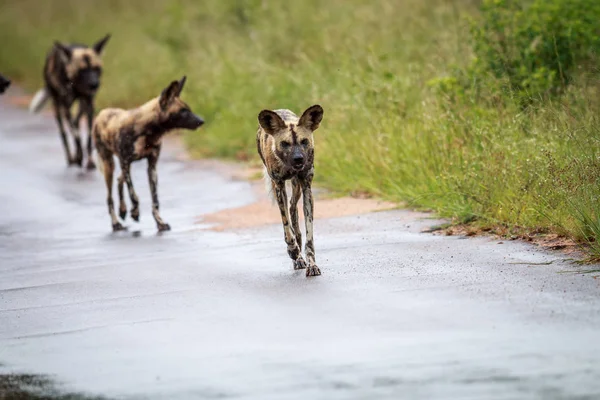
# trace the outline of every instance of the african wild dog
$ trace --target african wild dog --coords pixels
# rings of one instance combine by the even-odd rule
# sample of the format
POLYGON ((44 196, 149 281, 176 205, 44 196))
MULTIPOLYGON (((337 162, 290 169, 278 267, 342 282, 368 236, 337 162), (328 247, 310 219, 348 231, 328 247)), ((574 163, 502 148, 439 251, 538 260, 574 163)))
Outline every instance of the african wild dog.
POLYGON ((0 74, 0 94, 4 93, 11 83, 11 81, 0 74))
POLYGON ((108 192, 107 197, 107 204, 114 232, 125 229, 118 221, 115 214, 112 196, 112 187, 114 167, 113 155, 117 156, 121 169, 121 175, 118 179, 119 215, 124 220, 127 213, 123 190, 124 182, 127 185, 132 207, 130 211, 133 219, 139 222, 139 202, 133 186, 130 174, 130 166, 132 162, 145 158, 148 160, 148 177, 151 191, 153 216, 159 231, 169 230, 170 226, 162 220, 159 214, 159 204, 157 190, 157 176, 156 167, 160 152, 163 136, 170 131, 178 128, 194 130, 200 127, 204 122, 200 117, 191 112, 190 107, 179 98, 186 80, 185 76, 179 81, 173 81, 160 95, 137 108, 129 110, 110 108, 102 110, 95 119, 92 132, 97 153, 102 161, 101 169, 104 175, 108 192))
POLYGON ((257 133, 257 144, 258 152, 265 167, 265 178, 270 180, 271 188, 279 207, 284 231, 284 235, 288 253, 293 262, 294 269, 302 269, 307 267, 306 263, 301 254, 302 236, 299 226, 297 204, 302 193, 307 237, 305 247, 305 251, 308 262, 306 276, 316 276, 322 274, 315 262, 315 254, 313 238, 313 213, 314 207, 311 186, 314 174, 314 149, 313 132, 318 128, 323 117, 323 108, 319 105, 313 105, 306 110, 299 119, 291 110, 282 109, 278 110, 264 110, 259 113, 258 118, 260 126, 257 133), (285 184, 287 180, 291 180, 292 190, 288 215, 287 202, 287 196, 285 184))
POLYGON ((81 117, 85 114, 89 130, 88 134, 87 149, 88 156, 87 169, 94 169, 95 165, 91 156, 93 150, 92 146, 91 131, 94 113, 94 97, 99 88, 102 69, 101 53, 111 35, 107 35, 91 47, 80 44, 65 45, 55 42, 46 59, 43 73, 44 77, 45 87, 37 92, 30 105, 30 112, 39 112, 50 97, 53 102, 54 112, 59 129, 68 165, 83 165, 83 152, 79 130, 79 124, 81 117), (75 142, 76 154, 72 158, 63 122, 64 117, 75 142), (75 100, 79 100, 79 111, 74 120, 71 114, 71 108, 75 100))

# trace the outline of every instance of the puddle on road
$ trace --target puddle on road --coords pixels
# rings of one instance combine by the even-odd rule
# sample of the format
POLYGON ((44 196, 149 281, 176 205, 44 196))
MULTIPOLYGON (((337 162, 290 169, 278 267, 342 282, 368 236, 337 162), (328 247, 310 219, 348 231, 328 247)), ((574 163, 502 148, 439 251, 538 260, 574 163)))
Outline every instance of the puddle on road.
POLYGON ((49 376, 30 374, 20 374, 13 373, 9 374, 0 374, 0 399, 15 400, 110 400, 105 397, 91 396, 79 393, 74 393, 61 391, 55 382, 49 376))

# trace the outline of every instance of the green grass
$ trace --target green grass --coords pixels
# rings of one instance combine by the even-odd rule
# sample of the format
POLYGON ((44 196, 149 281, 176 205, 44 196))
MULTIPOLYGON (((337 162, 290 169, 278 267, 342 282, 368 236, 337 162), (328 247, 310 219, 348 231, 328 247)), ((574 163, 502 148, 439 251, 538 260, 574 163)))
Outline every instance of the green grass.
POLYGON ((500 225, 528 229, 548 229, 591 244, 592 255, 599 256, 600 197, 600 87, 597 66, 582 66, 562 97, 535 100, 525 108, 517 101, 510 101, 510 93, 489 91, 479 96, 455 97, 438 92, 428 84, 432 79, 452 76, 455 70, 468 67, 472 53, 464 17, 478 18, 478 1, 414 0, 343 0, 286 2, 259 0, 157 1, 19 0, 0 2, 0 32, 5 39, 0 56, 0 70, 32 90, 40 86, 43 57, 54 39, 91 43, 109 31, 114 35, 106 48, 104 82, 98 97, 98 106, 134 106, 158 94, 168 82, 187 73, 188 83, 182 97, 208 122, 201 131, 185 135, 193 155, 258 159, 255 148, 256 115, 262 108, 289 108, 299 112, 317 102, 325 108, 324 122, 315 134, 317 143, 316 180, 341 194, 359 191, 429 209, 460 221, 473 221, 484 226, 500 225))

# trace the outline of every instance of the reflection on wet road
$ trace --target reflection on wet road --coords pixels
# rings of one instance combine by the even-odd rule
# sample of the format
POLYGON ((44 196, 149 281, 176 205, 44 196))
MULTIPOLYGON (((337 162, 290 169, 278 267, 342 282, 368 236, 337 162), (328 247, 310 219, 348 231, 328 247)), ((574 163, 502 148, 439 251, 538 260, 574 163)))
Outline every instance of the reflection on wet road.
POLYGON ((131 231, 112 235, 105 205, 105 187, 99 174, 65 168, 54 122, 46 116, 31 116, 2 104, 0 117, 0 374, 14 373, 46 374, 65 391, 112 398, 157 399, 235 398, 254 399, 464 399, 591 399, 600 397, 600 319, 599 282, 589 274, 558 273, 577 268, 564 259, 545 266, 534 264, 561 258, 556 254, 541 253, 526 244, 513 242, 502 244, 483 238, 464 240, 419 233, 432 222, 407 211, 389 211, 315 221, 315 236, 321 277, 309 279, 291 269, 279 224, 216 232, 195 223, 199 215, 253 203, 257 196, 250 186, 202 163, 180 162, 167 150, 159 164, 159 189, 163 216, 174 230, 158 236, 152 219, 145 164, 135 164, 133 180, 141 201, 141 224, 128 223, 131 231))

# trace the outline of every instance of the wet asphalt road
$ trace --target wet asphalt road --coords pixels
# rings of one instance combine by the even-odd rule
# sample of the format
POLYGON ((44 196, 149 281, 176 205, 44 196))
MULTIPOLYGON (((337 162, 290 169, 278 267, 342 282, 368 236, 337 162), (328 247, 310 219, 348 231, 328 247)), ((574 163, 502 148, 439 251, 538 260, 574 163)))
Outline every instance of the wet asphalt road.
POLYGON ((194 222, 199 215, 254 202, 256 196, 247 182, 236 180, 204 164, 177 161, 167 150, 159 163, 159 189, 163 218, 173 226, 171 233, 156 235, 144 163, 135 164, 133 181, 141 200, 141 224, 128 223, 130 232, 113 235, 106 210, 104 183, 98 172, 88 173, 65 167, 57 132, 49 116, 33 116, 0 103, 0 373, 21 372, 51 375, 63 390, 128 399, 600 399, 600 282, 590 274, 560 273, 577 269, 558 254, 543 253, 523 243, 436 236, 419 232, 434 222, 411 212, 393 211, 315 221, 316 257, 324 275, 309 279, 291 269, 279 224, 226 232, 213 232, 194 222))

